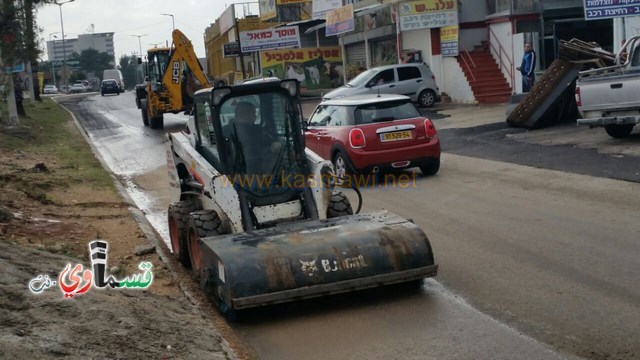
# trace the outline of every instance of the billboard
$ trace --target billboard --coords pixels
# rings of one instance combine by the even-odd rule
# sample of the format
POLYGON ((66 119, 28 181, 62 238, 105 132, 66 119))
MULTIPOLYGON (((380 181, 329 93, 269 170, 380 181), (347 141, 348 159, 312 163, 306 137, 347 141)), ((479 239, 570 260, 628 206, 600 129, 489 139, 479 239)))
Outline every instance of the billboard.
POLYGON ((340 46, 331 47, 272 50, 261 51, 260 55, 262 75, 268 77, 273 76, 283 79, 293 78, 300 81, 302 87, 309 89, 323 89, 334 88, 342 85, 344 71, 342 63, 342 55, 340 46))
POLYGON ((401 31, 422 29, 429 28, 439 28, 458 24, 458 9, 456 0, 418 0, 399 4, 399 15, 401 31))
POLYGON ((239 34, 240 38, 241 50, 243 52, 249 52, 270 49, 300 47, 300 34, 298 26, 287 26, 283 27, 258 30, 244 31, 239 34))
POLYGON ((325 19, 327 13, 338 8, 343 6, 342 0, 313 0, 312 7, 312 14, 313 19, 325 19))
POLYGON ((233 5, 228 7, 227 8, 218 19, 218 21, 220 28, 220 33, 223 34, 227 32, 229 30, 234 27, 235 22, 235 18, 234 7, 233 5))
POLYGON ((326 14, 326 21, 325 36, 332 36, 342 34, 348 32, 354 31, 355 27, 354 13, 352 4, 347 5, 331 11, 326 14))
POLYGON ((266 20, 274 18, 277 16, 277 11, 276 7, 275 0, 259 0, 259 4, 260 16, 261 20, 266 20))
POLYGON ((584 0, 585 20, 595 20, 621 17, 634 16, 640 15, 640 0, 610 0, 606 1, 602 0, 584 0))

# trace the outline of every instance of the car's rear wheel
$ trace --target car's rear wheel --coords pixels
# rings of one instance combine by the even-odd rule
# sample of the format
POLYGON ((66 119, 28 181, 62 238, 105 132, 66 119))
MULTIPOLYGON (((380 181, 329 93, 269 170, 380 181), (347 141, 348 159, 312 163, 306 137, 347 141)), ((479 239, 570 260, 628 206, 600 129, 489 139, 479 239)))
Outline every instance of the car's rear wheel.
POLYGON ((428 90, 424 90, 419 94, 418 101, 419 105, 423 107, 430 107, 434 105, 436 101, 436 93, 432 90, 426 89, 428 90))
POLYGON ((424 175, 429 176, 434 175, 439 171, 440 165, 440 158, 436 158, 420 166, 420 169, 423 174, 424 175))
POLYGON ((628 137, 631 133, 635 125, 633 124, 625 124, 623 125, 611 124, 605 126, 605 130, 609 136, 613 137, 614 138, 624 138, 628 137))

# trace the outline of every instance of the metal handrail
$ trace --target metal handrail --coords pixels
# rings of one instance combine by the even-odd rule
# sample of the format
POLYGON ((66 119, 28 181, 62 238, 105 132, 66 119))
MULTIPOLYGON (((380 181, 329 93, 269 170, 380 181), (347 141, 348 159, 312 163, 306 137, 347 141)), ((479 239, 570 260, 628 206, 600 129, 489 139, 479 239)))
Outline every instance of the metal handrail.
POLYGON ((512 60, 506 51, 503 47, 496 35, 490 27, 488 27, 489 33, 490 34, 489 39, 489 43, 492 49, 499 54, 499 65, 501 70, 504 66, 508 65, 507 71, 509 76, 511 80, 511 86, 515 87, 515 82, 514 65, 512 60), (499 48, 497 50, 491 40, 491 35, 495 38, 499 48), (503 52, 508 62, 507 64, 504 63, 503 58, 503 52))
POLYGON ((462 43, 460 41, 460 46, 462 49, 462 51, 460 55, 462 59, 464 64, 467 68, 468 69, 473 81, 476 81, 474 73, 473 69, 475 69, 477 68, 476 64, 475 63, 471 57, 469 53, 462 43), (471 64, 474 68, 472 69, 470 65, 469 64, 470 61, 471 64), (469 61, 467 61, 467 57, 469 61), (465 57, 466 54, 466 59, 465 57))

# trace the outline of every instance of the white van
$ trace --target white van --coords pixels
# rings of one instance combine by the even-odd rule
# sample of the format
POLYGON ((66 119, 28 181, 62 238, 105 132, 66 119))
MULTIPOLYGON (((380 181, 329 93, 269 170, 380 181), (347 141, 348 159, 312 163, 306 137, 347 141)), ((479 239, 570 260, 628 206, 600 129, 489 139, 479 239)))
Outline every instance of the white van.
POLYGON ((345 85, 334 90, 326 94, 322 100, 328 100, 351 95, 370 94, 380 93, 405 95, 410 97, 413 102, 417 102, 420 106, 427 107, 433 106, 439 97, 440 93, 433 74, 428 65, 424 64, 410 63, 412 64, 403 64, 389 65, 372 68, 363 72, 350 81, 345 85))
POLYGON ((115 80, 118 84, 120 91, 120 92, 124 92, 125 85, 121 71, 117 69, 106 69, 108 70, 104 70, 102 80, 107 80, 111 79, 115 80))

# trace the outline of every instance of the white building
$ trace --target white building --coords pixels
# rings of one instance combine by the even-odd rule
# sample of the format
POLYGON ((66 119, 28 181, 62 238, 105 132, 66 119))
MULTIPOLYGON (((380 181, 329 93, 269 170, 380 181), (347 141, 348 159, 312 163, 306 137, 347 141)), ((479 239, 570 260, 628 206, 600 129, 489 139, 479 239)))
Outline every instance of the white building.
POLYGON ((75 52, 79 54, 84 50, 89 49, 94 49, 100 52, 105 52, 112 56, 115 64, 115 54, 114 47, 113 32, 109 32, 107 33, 102 33, 82 34, 75 38, 71 38, 65 37, 64 45, 65 48, 63 52, 63 41, 60 39, 52 41, 47 41, 47 53, 49 60, 62 61, 65 53, 67 57, 72 53, 75 52))

